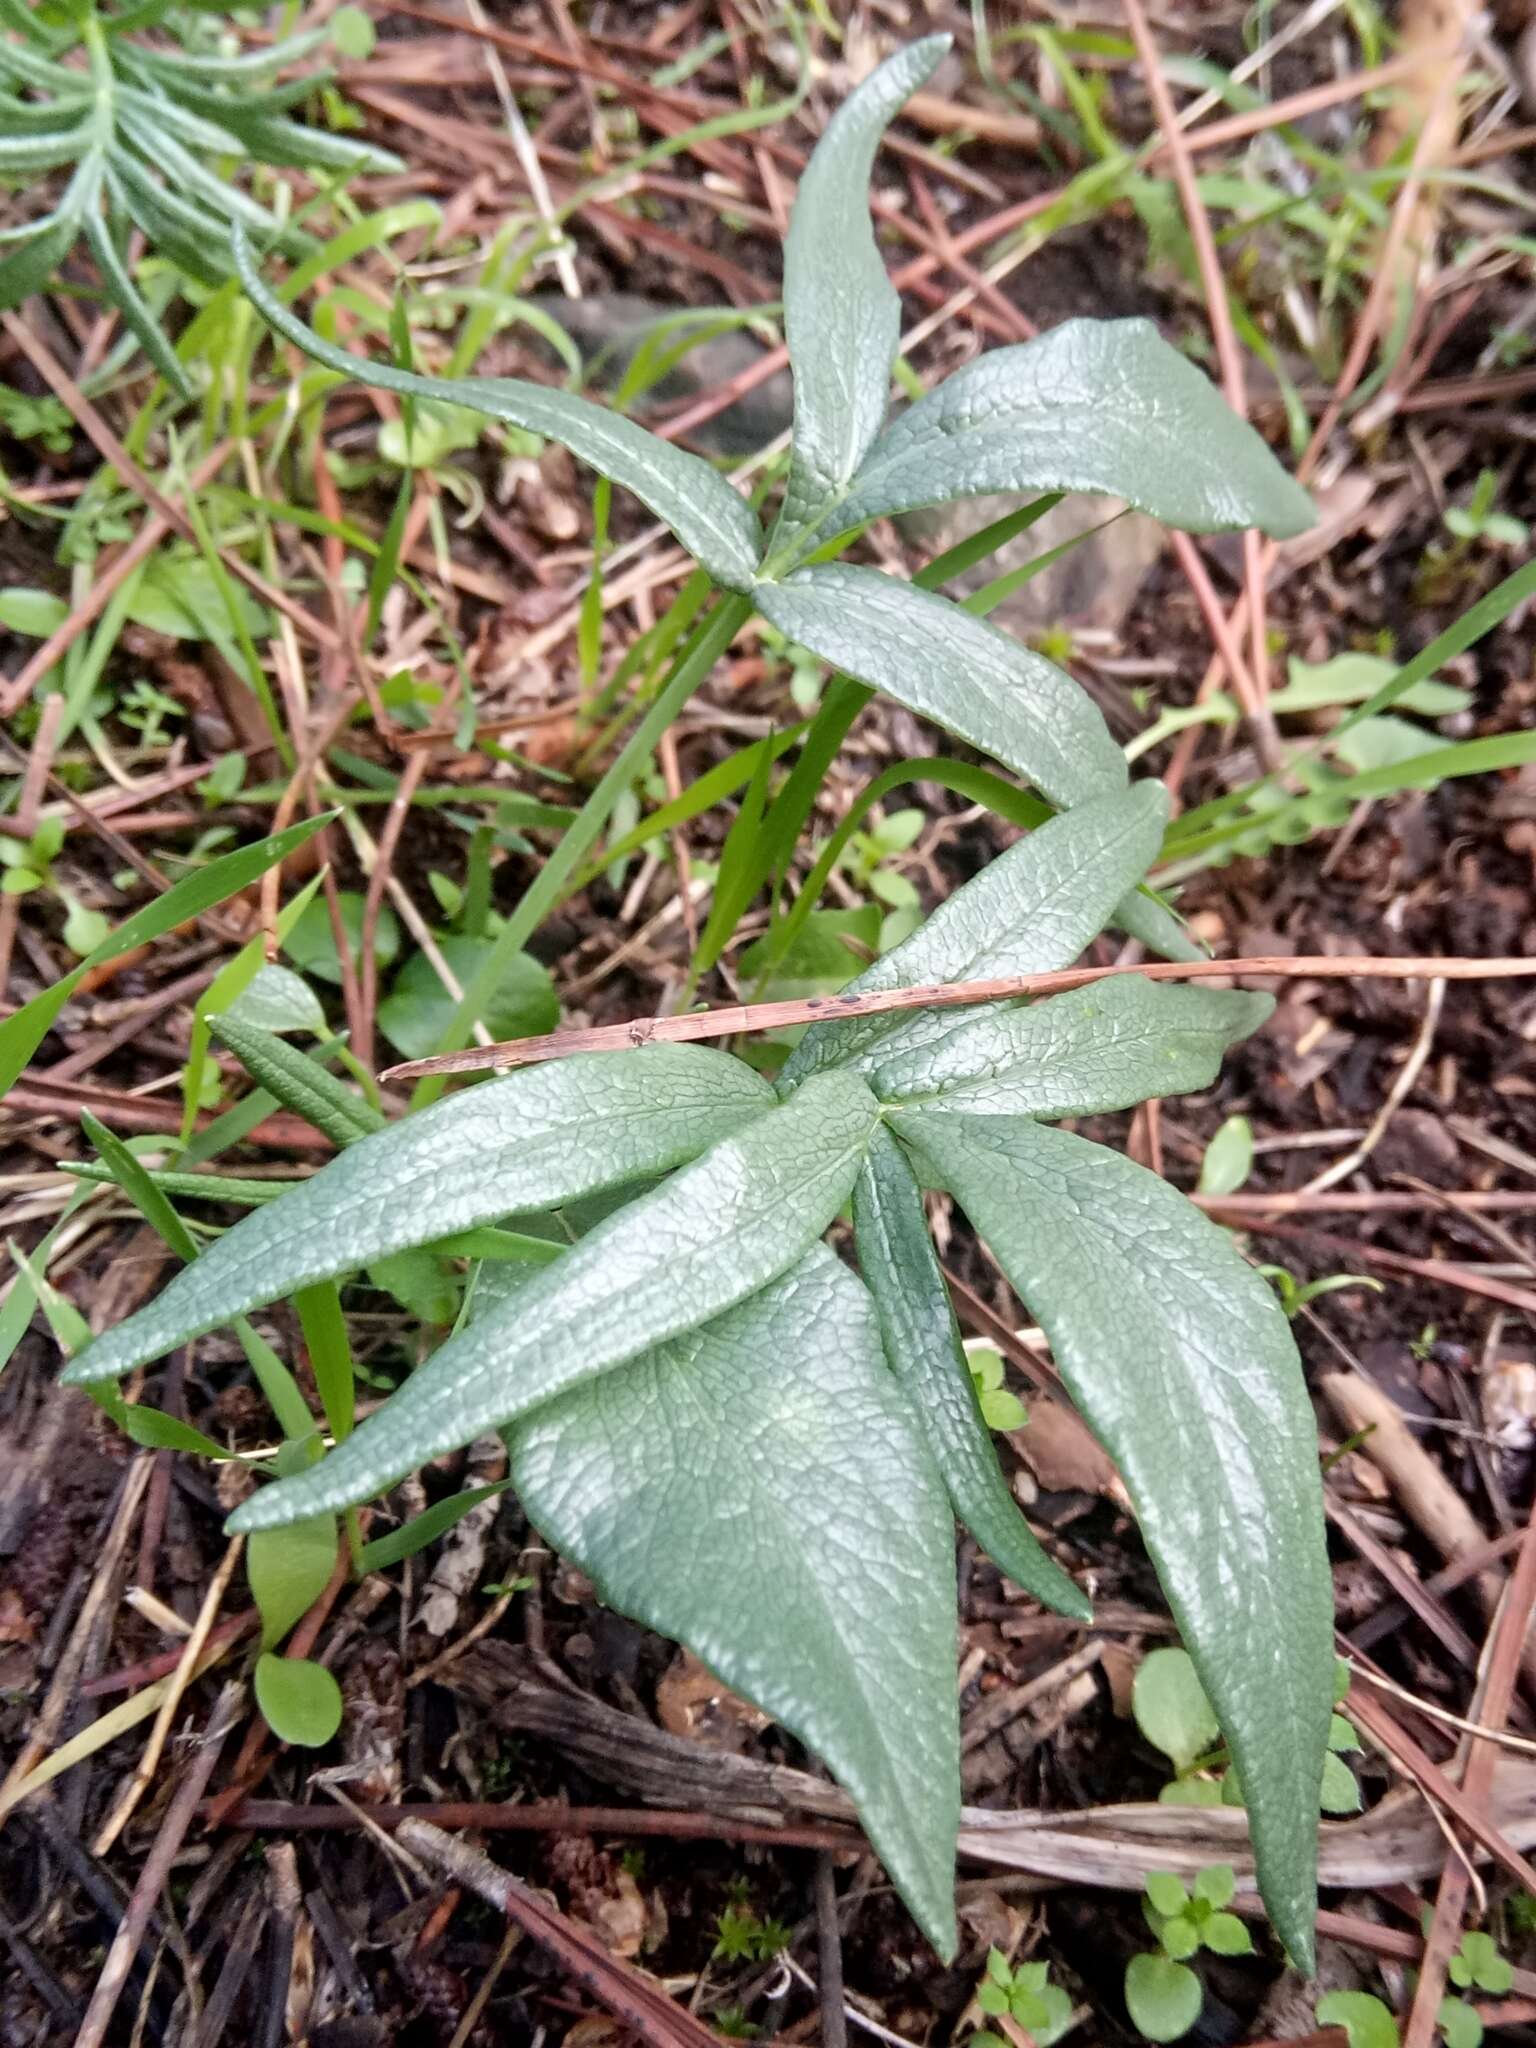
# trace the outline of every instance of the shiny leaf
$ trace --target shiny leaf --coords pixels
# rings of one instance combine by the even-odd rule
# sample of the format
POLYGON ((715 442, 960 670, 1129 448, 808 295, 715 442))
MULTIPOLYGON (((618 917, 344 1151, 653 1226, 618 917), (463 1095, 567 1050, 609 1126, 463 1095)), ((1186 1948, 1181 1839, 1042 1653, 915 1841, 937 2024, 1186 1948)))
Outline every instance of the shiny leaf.
POLYGON ((948 36, 931 36, 895 52, 845 101, 829 122, 800 182, 784 252, 785 327, 794 379, 794 440, 784 522, 791 530, 817 522, 826 503, 847 488, 885 419, 901 308, 875 240, 866 192, 879 137, 906 99, 928 78, 951 44, 948 36))
POLYGON ((1233 412, 1218 388, 1143 319, 1073 319, 1028 343, 982 353, 902 414, 875 444, 842 500, 822 521, 823 536, 881 517, 982 494, 1051 491, 1095 492, 1117 496, 1172 526, 1197 532, 1256 527, 1283 539, 1313 526, 1316 509, 1255 431, 1233 412))
POLYGON ((878 1116, 878 1106, 858 1077, 834 1073, 809 1082, 785 1106, 758 1118, 654 1190, 612 1214, 558 1260, 531 1273, 507 1307, 455 1335, 317 1468, 260 1492, 231 1517, 231 1529, 279 1526, 304 1515, 365 1500, 431 1458, 467 1444, 479 1435, 723 1312, 787 1270, 823 1233, 848 1198, 878 1116))
MULTIPOLYGON (((1159 785, 1144 782, 1127 791, 1080 805, 1020 840, 938 907, 917 932, 848 985, 850 994, 1048 971, 1067 967, 1100 931, 1157 852, 1166 815, 1166 796, 1159 785)), ((827 1066, 847 1061, 874 1071, 950 1034, 961 1012, 925 1011, 819 1023, 807 1032, 783 1071, 786 1084, 827 1066)))
POLYGON ((374 1259, 521 1211, 535 1212, 599 1189, 666 1171, 747 1122, 773 1100, 770 1088, 741 1063, 709 1049, 666 1046, 613 1055, 591 1055, 524 1071, 468 1090, 352 1145, 318 1174, 242 1220, 145 1307, 99 1339, 68 1371, 71 1382, 116 1377, 258 1304, 360 1268, 374 1259))
POLYGON ((782 582, 760 581, 753 594, 765 617, 784 634, 844 673, 885 693, 1029 780, 1055 803, 1064 807, 1125 787, 1125 760, 1092 700, 1063 670, 991 625, 932 593, 869 567, 832 563, 798 571, 782 582))
POLYGON ((883 1099, 932 1098, 932 1106, 982 1114, 1020 1114, 1055 1120, 1118 1110, 1148 1099, 1181 1095, 1213 1084, 1225 1050, 1258 1027, 1274 1009, 1268 995, 1155 982, 1129 975, 1114 977, 1029 1005, 990 1006, 914 1052, 880 1062, 874 1085, 883 1099))
POLYGON ((918 1921, 943 1955, 954 1950, 953 1853, 959 1810, 951 1513, 908 1406, 884 1367, 876 1318, 864 1288, 830 1252, 817 1246, 786 1274, 727 1314, 542 1407, 511 1434, 513 1478, 530 1519, 553 1545, 589 1572, 606 1603, 684 1642, 724 1681, 781 1722, 818 1754, 856 1801, 865 1828, 918 1921))
POLYGON ((920 1190, 901 1147, 883 1130, 877 1132, 854 1191, 854 1228, 861 1270, 875 1302, 888 1365, 908 1394, 958 1518, 997 1565, 1019 1586, 1050 1607, 1087 1621, 1092 1610, 1078 1587, 1044 1552, 1008 1490, 983 1415, 940 1267, 929 1234, 920 1190))
POLYGON ((1300 1965, 1312 1957, 1316 1872, 1316 1813, 1333 1689, 1331 1586, 1324 1543, 1315 1426, 1290 1329, 1272 1294, 1220 1231, 1164 1182, 1123 1156, 1027 1118, 897 1110, 891 1124, 935 1180, 953 1193, 1046 1333, 1071 1395, 1123 1474, 1176 1619, 1238 1766, 1253 1830, 1261 1887, 1275 1926, 1300 1965))

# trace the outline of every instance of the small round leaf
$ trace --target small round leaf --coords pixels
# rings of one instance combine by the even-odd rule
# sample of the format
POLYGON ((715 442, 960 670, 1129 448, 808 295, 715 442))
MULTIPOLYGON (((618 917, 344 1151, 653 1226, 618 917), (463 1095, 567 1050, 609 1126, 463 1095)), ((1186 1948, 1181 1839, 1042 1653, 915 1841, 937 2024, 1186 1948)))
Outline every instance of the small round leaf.
POLYGON ((1219 1729, 1212 1709, 1188 1653, 1180 1648, 1160 1648, 1150 1653, 1139 1667, 1133 1689, 1133 1714, 1143 1736, 1171 1759, 1180 1775, 1219 1740, 1219 1729))
POLYGON ((257 1703, 271 1730, 281 1740, 299 1747, 320 1748, 334 1738, 342 1719, 343 1703, 339 1686, 329 1670, 309 1659, 283 1658, 267 1651, 258 1659, 253 1678, 257 1703))
POLYGON ((1156 2042, 1172 2042, 1187 2033, 1199 2016, 1204 1993, 1199 1977, 1184 1965, 1158 1953, 1135 1956, 1127 1966, 1124 1987, 1126 2005, 1132 2021, 1144 2038, 1156 2042))

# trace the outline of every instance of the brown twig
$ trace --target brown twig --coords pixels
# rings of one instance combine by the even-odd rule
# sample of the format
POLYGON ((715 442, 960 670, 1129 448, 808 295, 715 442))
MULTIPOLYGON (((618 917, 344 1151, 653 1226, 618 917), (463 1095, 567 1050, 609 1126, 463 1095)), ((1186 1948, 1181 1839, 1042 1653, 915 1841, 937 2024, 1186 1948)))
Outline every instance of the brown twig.
POLYGON ((206 1821, 255 1832, 285 1833, 291 1830, 342 1830, 362 1825, 363 1817, 386 1829, 417 1819, 445 1828, 491 1832, 609 1834, 760 1844, 821 1850, 859 1848, 862 1838, 851 1828, 832 1826, 771 1826, 701 1813, 616 1807, 573 1807, 560 1802, 424 1802, 404 1804, 371 1803, 357 1808, 327 1807, 245 1797, 221 1813, 214 1810, 221 1802, 210 1802, 206 1821))
POLYGON ((420 1819, 408 1819, 400 1826, 398 1838, 407 1849, 499 1909, 553 1955, 570 1978, 654 2048, 718 2048, 717 2036, 666 1995, 647 1975, 619 1959, 524 1884, 477 1851, 420 1819))
POLYGON ((1153 981, 1222 979, 1240 976, 1335 979, 1357 978, 1474 980, 1536 977, 1536 958, 1473 958, 1330 956, 1265 956, 1192 962, 1131 963, 900 989, 866 994, 845 994, 769 1003, 731 1005, 669 1018, 641 1018, 617 1025, 570 1029, 400 1064, 385 1070, 381 1079, 496 1069, 587 1052, 622 1050, 659 1042, 690 1042, 818 1022, 846 1020, 918 1009, 946 1009, 1067 992, 1116 975, 1136 974, 1153 981))

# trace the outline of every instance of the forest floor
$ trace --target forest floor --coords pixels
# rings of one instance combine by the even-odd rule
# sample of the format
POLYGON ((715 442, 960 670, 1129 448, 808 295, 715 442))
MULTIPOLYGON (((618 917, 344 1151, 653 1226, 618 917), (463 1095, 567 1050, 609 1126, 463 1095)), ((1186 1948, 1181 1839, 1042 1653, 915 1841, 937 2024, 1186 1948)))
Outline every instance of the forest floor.
MULTIPOLYGON (((1116 1809, 1154 1800, 1172 1772, 1130 1712, 1137 1666, 1176 1633, 1114 1468, 1042 1379, 1038 1338, 964 1221, 936 1197, 934 1219, 965 1335, 995 1348, 1030 1417, 998 1446, 1029 1520, 1095 1597, 1091 1628, 1047 1613, 962 1543, 959 1678, 967 1804, 1019 1814, 1018 1854, 961 1864, 961 1952, 938 1962, 812 1758, 682 1651, 609 1610, 500 1492, 421 1554, 355 1584, 339 1572, 294 1639, 341 1683, 343 1732, 318 1754, 273 1742, 237 1686, 253 1620, 221 1530, 234 1468, 131 1442, 58 1373, 57 1314, 110 1326, 162 1285, 174 1256, 117 1191, 68 1178, 88 1110, 158 1161, 243 1099, 244 1072, 198 1037, 201 998, 266 915, 256 890, 87 974, 0 1108, 0 1223, 19 1252, 0 1323, 0 2042, 468 2043, 756 2038, 941 2042, 1023 2027, 977 2008, 989 1952, 1046 1964, 1073 2004, 1072 2041, 1132 2042, 1123 1966, 1145 1947, 1146 1838, 1116 1809), (399 1805, 452 1831, 539 1890, 548 1923, 526 1925, 387 1834, 399 1805), (1072 1882, 1029 1853, 1031 1815, 1084 1816, 1072 1882), (189 1680, 150 1751, 157 1683, 189 1680), (217 1668, 185 1668, 191 1629, 211 1627, 217 1668), (102 1829, 144 1763, 137 1805, 109 1844, 102 1829)), ((243 358, 246 386, 173 415, 150 408, 143 366, 99 380, 116 335, 81 256, 70 289, 35 296, 0 326, 0 830, 40 886, 0 897, 0 988, 10 1012, 59 979, 111 924, 218 854, 341 800, 345 815, 284 871, 290 895, 325 863, 324 890, 287 952, 368 1071, 431 1049, 450 1009, 430 958, 478 887, 507 915, 613 749, 645 640, 689 565, 622 491, 596 527, 591 479, 561 449, 443 415, 405 469, 397 403, 340 383, 285 410, 295 351, 243 358), (133 540, 206 469, 214 556, 261 572, 249 610, 282 737, 249 687, 205 555, 162 519, 136 581, 133 540), (403 563, 366 649, 356 640, 368 564, 400 500, 403 563), (340 956, 326 897, 374 956, 340 956)), ((873 187, 918 381, 1073 317, 1145 315, 1216 374, 1224 368, 1168 151, 1130 161, 1159 125, 1120 5, 991 8, 991 42, 947 0, 808 8, 803 57, 773 9, 741 0, 388 7, 332 89, 405 169, 354 180, 315 232, 390 215, 327 272, 324 293, 357 347, 407 271, 425 334, 494 299, 474 368, 613 393, 640 338, 681 308, 719 311, 681 361, 618 390, 638 418, 753 475, 790 422, 779 323, 780 240, 805 154, 846 90, 906 34, 952 28, 957 50, 893 130, 873 187), (559 251, 507 264, 558 209, 559 251)), ((1201 1197, 1279 1277, 1314 1392, 1362 1816, 1325 1822, 1321 1985, 1305 1985, 1258 1922, 1252 1956, 1203 1956, 1199 2044, 1345 2039, 1313 2017, 1318 1989, 1370 1990, 1407 2019, 1436 1900, 1433 1984, 1463 1926, 1487 1929, 1514 1970, 1506 1995, 1466 1994, 1502 2038, 1535 2040, 1536 1661, 1524 1659, 1498 1775, 1466 1731, 1536 1612, 1536 998, 1530 982, 1285 979, 1274 1012, 1207 1093, 1081 1125, 1201 1197)), ((1199 4, 1157 7, 1150 27, 1179 101, 1213 95, 1188 131, 1230 289, 1251 417, 1291 467, 1309 446, 1321 524, 1268 561, 1261 686, 1312 700, 1279 716, 1284 742, 1325 741, 1341 698, 1449 633, 1529 558, 1536 502, 1536 18, 1529 7, 1199 4), (1420 40, 1453 15, 1453 57, 1420 40)), ((1219 955, 1536 956, 1536 609, 1518 594, 1437 668, 1428 774, 1385 747, 1278 814, 1253 804, 1241 845, 1168 876, 1195 934, 1219 955)), ((603 851, 714 772, 720 795, 616 855, 532 936, 566 1024, 611 1024, 676 1008, 756 749, 815 708, 825 677, 762 625, 740 638, 623 800, 603 851)), ((1246 789, 1264 765, 1245 719, 1177 717, 1231 685, 1213 637, 1244 592, 1240 539, 1190 547, 1077 500, 1030 550, 1094 531, 994 615, 1075 673, 1187 808, 1246 789)), ((919 769, 852 839, 827 888, 843 944, 757 977, 766 900, 750 903, 697 995, 713 1003, 826 989, 1013 839, 1015 827, 919 769)), ((236 1451, 263 1442, 265 1409, 227 1332, 128 1389, 236 1451)), ((877 699, 824 779, 790 887, 876 775, 957 747, 877 699)), ((220 1141, 220 1165, 248 1178, 311 1170, 332 1148, 293 1115, 273 1110, 220 1141)), ((405 1307, 359 1288, 349 1323, 372 1399, 421 1340, 405 1307)), ((1191 1868, 1235 1860, 1224 1814, 1167 1805, 1160 1840, 1191 1868)), ((395 1497, 405 1509, 505 1475, 498 1443, 438 1463, 395 1497)), ((919 519, 866 534, 862 557, 909 573, 956 532, 919 519)), ((291 1311, 257 1324, 302 1362, 291 1311)), ((546 1027, 514 999, 494 1036, 546 1027)))

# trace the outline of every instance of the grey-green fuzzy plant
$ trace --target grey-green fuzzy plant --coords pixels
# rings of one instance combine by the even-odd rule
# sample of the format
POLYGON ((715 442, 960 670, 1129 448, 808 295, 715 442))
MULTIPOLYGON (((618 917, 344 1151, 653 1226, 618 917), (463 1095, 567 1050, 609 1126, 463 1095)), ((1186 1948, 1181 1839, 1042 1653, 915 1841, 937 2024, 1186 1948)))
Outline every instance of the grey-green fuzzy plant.
MULTIPOLYGON (((1225 1049, 1267 1015, 1267 997, 1122 977, 1032 1005, 827 1020, 808 1031, 774 1084, 720 1050, 665 1045, 549 1063, 474 1087, 373 1133, 336 1121, 341 1157, 213 1242, 158 1297, 75 1359, 70 1381, 107 1381, 250 1309, 457 1234, 503 1226, 460 1326, 379 1411, 238 1509, 230 1528, 265 1532, 364 1503, 426 1461, 500 1429, 528 1516, 621 1610, 675 1637, 821 1755, 847 1788, 904 1898, 941 1952, 954 1949, 953 1864, 960 1796, 954 1654, 954 1517, 1024 1589, 1084 1620, 1085 1596, 1035 1540, 1000 1474, 925 1221, 923 1189, 952 1192, 1044 1330, 1072 1395, 1119 1465, 1177 1620, 1241 1772, 1268 1909, 1297 1961, 1311 1959, 1317 1805, 1332 1696, 1331 1608, 1313 1420, 1286 1316, 1227 1236, 1149 1171, 1052 1123, 1210 1085, 1225 1049), (851 1202, 858 1274, 821 1242, 851 1202), (568 1221, 559 1252, 535 1241, 556 1210, 568 1221)), ((934 37, 894 56, 840 109, 807 167, 787 244, 785 306, 796 384, 795 443, 784 506, 772 535, 714 469, 599 407, 521 382, 445 382, 355 360, 311 336, 243 264, 248 291, 275 327, 333 367, 411 396, 449 399, 562 441, 657 512, 727 593, 699 644, 718 653, 754 606, 797 642, 994 756, 1058 807, 853 984, 861 991, 1062 968, 1113 920, 1168 950, 1173 922, 1140 889, 1166 822, 1160 786, 1134 785, 1097 711, 1065 673, 944 600, 869 568, 815 561, 827 541, 877 516, 983 491, 1110 491, 1185 527, 1301 528, 1309 503, 1202 376, 1142 322, 1075 323, 979 360, 885 426, 898 316, 862 195, 881 130, 946 48, 934 37)))
POLYGON ((170 340, 130 272, 123 249, 134 226, 190 278, 215 286, 229 276, 228 229, 236 221, 275 238, 293 256, 313 252, 312 239, 281 221, 213 165, 254 163, 338 174, 400 167, 387 151, 295 121, 290 111, 327 81, 315 71, 280 84, 277 75, 313 53, 327 38, 320 28, 246 55, 205 54, 137 40, 141 32, 184 17, 168 0, 141 0, 113 9, 90 0, 68 0, 56 7, 0 0, 0 180, 30 184, 65 168, 70 173, 53 206, 0 233, 0 308, 14 306, 45 285, 80 239, 90 248, 104 290, 153 364, 178 393, 186 393, 186 378, 170 340), (84 68, 66 61, 78 48, 84 68))

